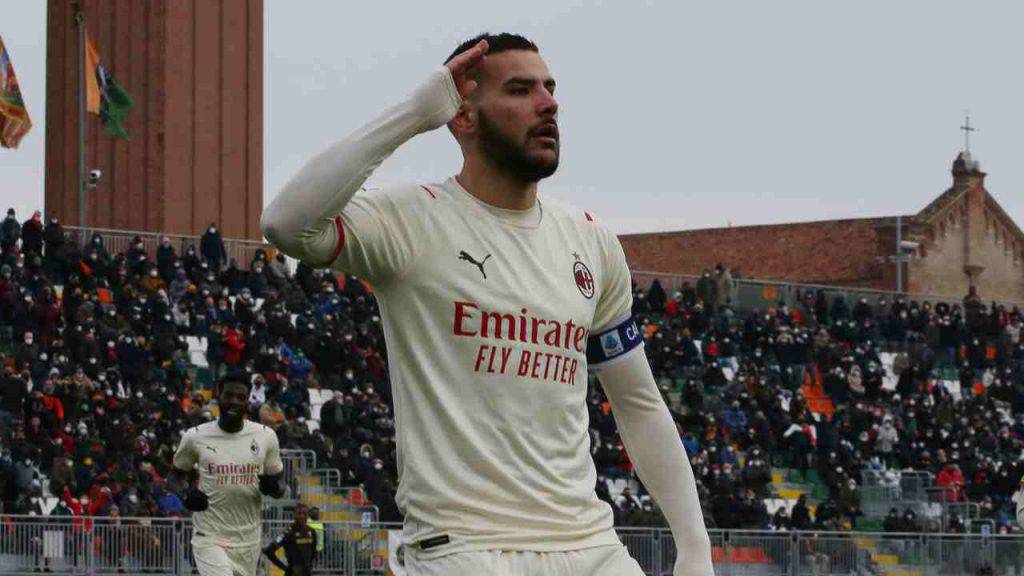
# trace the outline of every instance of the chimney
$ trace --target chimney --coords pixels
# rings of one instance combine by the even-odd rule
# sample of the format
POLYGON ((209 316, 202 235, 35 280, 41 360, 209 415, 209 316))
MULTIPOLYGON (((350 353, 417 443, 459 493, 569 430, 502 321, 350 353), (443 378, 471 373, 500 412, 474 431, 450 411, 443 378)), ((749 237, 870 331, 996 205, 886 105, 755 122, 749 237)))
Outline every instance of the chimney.
POLYGON ((967 189, 973 189, 979 191, 983 188, 986 174, 980 170, 980 163, 972 157, 971 152, 965 151, 959 153, 952 166, 952 172, 954 183, 954 188, 959 191, 967 189))

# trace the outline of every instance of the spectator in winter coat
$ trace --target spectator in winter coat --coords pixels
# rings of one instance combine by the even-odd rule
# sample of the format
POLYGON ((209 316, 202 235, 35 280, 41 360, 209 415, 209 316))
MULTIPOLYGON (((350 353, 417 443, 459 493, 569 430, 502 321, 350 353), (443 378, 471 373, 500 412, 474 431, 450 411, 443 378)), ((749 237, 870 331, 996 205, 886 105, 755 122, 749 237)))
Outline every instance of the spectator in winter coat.
POLYGON ((33 216, 22 224, 21 234, 22 244, 22 254, 28 257, 33 254, 42 256, 43 252, 43 239, 44 227, 41 216, 41 212, 37 210, 33 214, 33 216))
POLYGON ((886 463, 891 463, 895 455, 895 448, 899 440, 899 434, 890 415, 883 419, 883 424, 879 429, 875 444, 876 448, 886 463))
POLYGON ((13 252, 17 243, 21 236, 21 225, 16 218, 14 209, 10 208, 7 212, 7 216, 0 226, 0 249, 5 263, 9 263, 9 257, 13 263, 13 252))
POLYGON ((965 482, 962 472, 957 464, 950 462, 942 469, 936 477, 936 485, 943 488, 942 497, 943 501, 948 502, 958 502, 963 500, 964 493, 963 490, 965 482))
POLYGON ((721 416, 722 420, 725 425, 730 437, 735 438, 739 437, 747 428, 747 416, 745 411, 741 409, 739 401, 733 401, 730 408, 722 412, 721 416))
POLYGON ((230 367, 238 365, 242 362, 242 352, 244 351, 246 344, 245 338, 242 332, 232 325, 227 327, 224 333, 223 342, 223 355, 224 363, 230 367))
POLYGON ((732 275, 729 269, 720 263, 716 265, 713 280, 714 289, 713 308, 711 304, 707 305, 712 312, 717 311, 731 302, 733 292, 735 285, 732 275))
POLYGON ((171 244, 169 237, 163 236, 160 243, 156 251, 156 257, 157 265, 160 276, 169 281, 173 278, 174 264, 177 255, 174 248, 171 244))
POLYGON ((226 250, 221 236, 215 224, 211 223, 206 232, 202 237, 200 243, 200 252, 204 261, 206 262, 210 270, 218 273, 222 270, 227 258, 226 250))
POLYGON ((65 238, 63 229, 58 219, 54 216, 50 220, 43 233, 43 237, 45 244, 45 251, 44 255, 49 262, 59 262, 63 257, 63 251, 65 243, 65 238))

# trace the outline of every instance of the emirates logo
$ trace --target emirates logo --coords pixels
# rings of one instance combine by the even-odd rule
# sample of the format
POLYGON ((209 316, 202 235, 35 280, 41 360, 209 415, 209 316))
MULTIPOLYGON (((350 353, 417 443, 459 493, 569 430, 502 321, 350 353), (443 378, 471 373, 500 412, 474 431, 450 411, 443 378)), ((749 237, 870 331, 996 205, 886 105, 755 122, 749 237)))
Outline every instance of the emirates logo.
POLYGON ((584 262, 582 262, 578 253, 572 254, 576 259, 573 270, 573 274, 576 285, 582 295, 588 299, 592 299, 594 295, 594 280, 591 272, 584 262))

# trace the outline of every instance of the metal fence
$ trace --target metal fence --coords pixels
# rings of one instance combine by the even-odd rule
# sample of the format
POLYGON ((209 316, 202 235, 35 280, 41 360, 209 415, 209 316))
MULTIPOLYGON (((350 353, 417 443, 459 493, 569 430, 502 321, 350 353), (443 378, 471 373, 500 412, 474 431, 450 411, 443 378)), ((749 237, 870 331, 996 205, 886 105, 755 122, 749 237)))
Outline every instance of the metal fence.
MULTIPOLYGON (((823 285, 742 278, 734 279, 734 286, 729 296, 734 308, 741 310, 762 309, 777 306, 781 301, 793 307, 808 294, 816 295, 820 292, 825 294, 830 304, 836 296, 842 296, 848 305, 852 306, 862 299, 866 299, 869 304, 876 305, 883 299, 891 303, 899 296, 920 302, 928 302, 934 304, 939 302, 960 303, 965 295, 944 295, 901 293, 891 290, 823 285)), ((637 284, 646 288, 656 278, 670 296, 673 292, 681 290, 685 283, 694 288, 701 277, 690 275, 665 273, 639 270, 631 270, 632 278, 637 284)), ((1024 303, 1015 301, 1001 301, 1000 303, 1009 306, 1024 306, 1024 303)))
MULTIPOLYGON (((983 534, 884 534, 870 533, 727 531, 711 530, 710 535, 716 576, 924 575, 975 576, 990 566, 994 575, 1024 575, 1024 537, 983 534)), ((175 576, 195 574, 190 547, 192 528, 189 519, 91 518, 4 516, 0 522, 0 574, 27 574, 42 570, 57 574, 105 575, 121 573, 175 576)), ((401 527, 370 522, 324 522, 324 546, 314 573, 344 576, 403 575, 401 568, 391 573, 389 565, 401 565, 401 553, 391 546, 396 558, 389 558, 389 532, 392 542, 401 527)), ((648 576, 671 576, 677 553, 670 532, 665 529, 620 528, 620 539, 648 576)), ((288 521, 265 521, 263 529, 264 545, 287 529, 288 521)), ((275 575, 264 558, 258 574, 275 575)))
POLYGON ((309 472, 317 467, 317 462, 316 453, 311 450, 287 449, 281 449, 280 454, 284 468, 283 475, 287 493, 291 498, 295 498, 300 492, 299 487, 300 479, 305 478, 309 472))
MULTIPOLYGON (((184 255, 189 246, 194 246, 199 255, 200 236, 124 230, 93 228, 83 229, 73 226, 64 226, 65 234, 69 242, 81 245, 83 242, 89 242, 97 233, 101 236, 104 247, 111 256, 130 250, 136 238, 141 239, 148 258, 155 263, 156 251, 163 237, 167 237, 179 256, 184 255)), ((259 241, 225 238, 223 240, 228 262, 234 258, 240 269, 248 269, 253 258, 258 250, 263 250, 269 254, 276 250, 270 245, 259 241)))
MULTIPOLYGON (((715 574, 719 576, 778 576, 919 575, 974 576, 985 573, 1017 576, 1024 573, 1024 537, 983 534, 889 534, 846 532, 768 532, 711 530, 710 535, 715 574)), ((653 576, 671 576, 676 556, 671 534, 663 529, 644 530, 620 528, 619 533, 623 542, 647 574, 653 576)))

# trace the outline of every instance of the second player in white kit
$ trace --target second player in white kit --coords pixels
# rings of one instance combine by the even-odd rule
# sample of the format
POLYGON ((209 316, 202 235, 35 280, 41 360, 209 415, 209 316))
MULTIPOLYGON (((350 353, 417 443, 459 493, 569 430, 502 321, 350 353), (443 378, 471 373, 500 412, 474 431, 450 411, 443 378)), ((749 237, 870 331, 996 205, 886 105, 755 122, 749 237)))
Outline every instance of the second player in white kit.
POLYGON ((307 164, 265 211, 261 223, 265 236, 285 253, 319 266, 331 266, 370 280, 381 308, 396 414, 399 485, 397 502, 405 517, 408 568, 412 576, 441 574, 607 576, 643 574, 615 534, 611 509, 595 496, 596 473, 590 454, 586 400, 588 370, 597 370, 633 462, 670 523, 679 552, 675 575, 712 575, 710 549, 688 460, 644 355, 641 336, 631 316, 631 279, 617 237, 584 211, 537 195, 536 182, 554 172, 558 159, 557 107, 553 79, 532 43, 518 36, 498 35, 466 43, 410 97, 307 164), (408 138, 448 123, 466 157, 463 172, 440 183, 362 189, 371 172, 408 138))
POLYGON ((262 519, 261 515, 263 494, 280 497, 283 491, 280 480, 283 469, 276 432, 264 425, 245 420, 243 415, 248 401, 249 388, 244 376, 227 376, 217 387, 221 415, 218 420, 205 423, 184 431, 173 460, 175 481, 193 471, 199 479, 186 487, 177 487, 186 506, 193 511, 193 556, 201 576, 254 576, 261 552, 262 519))

